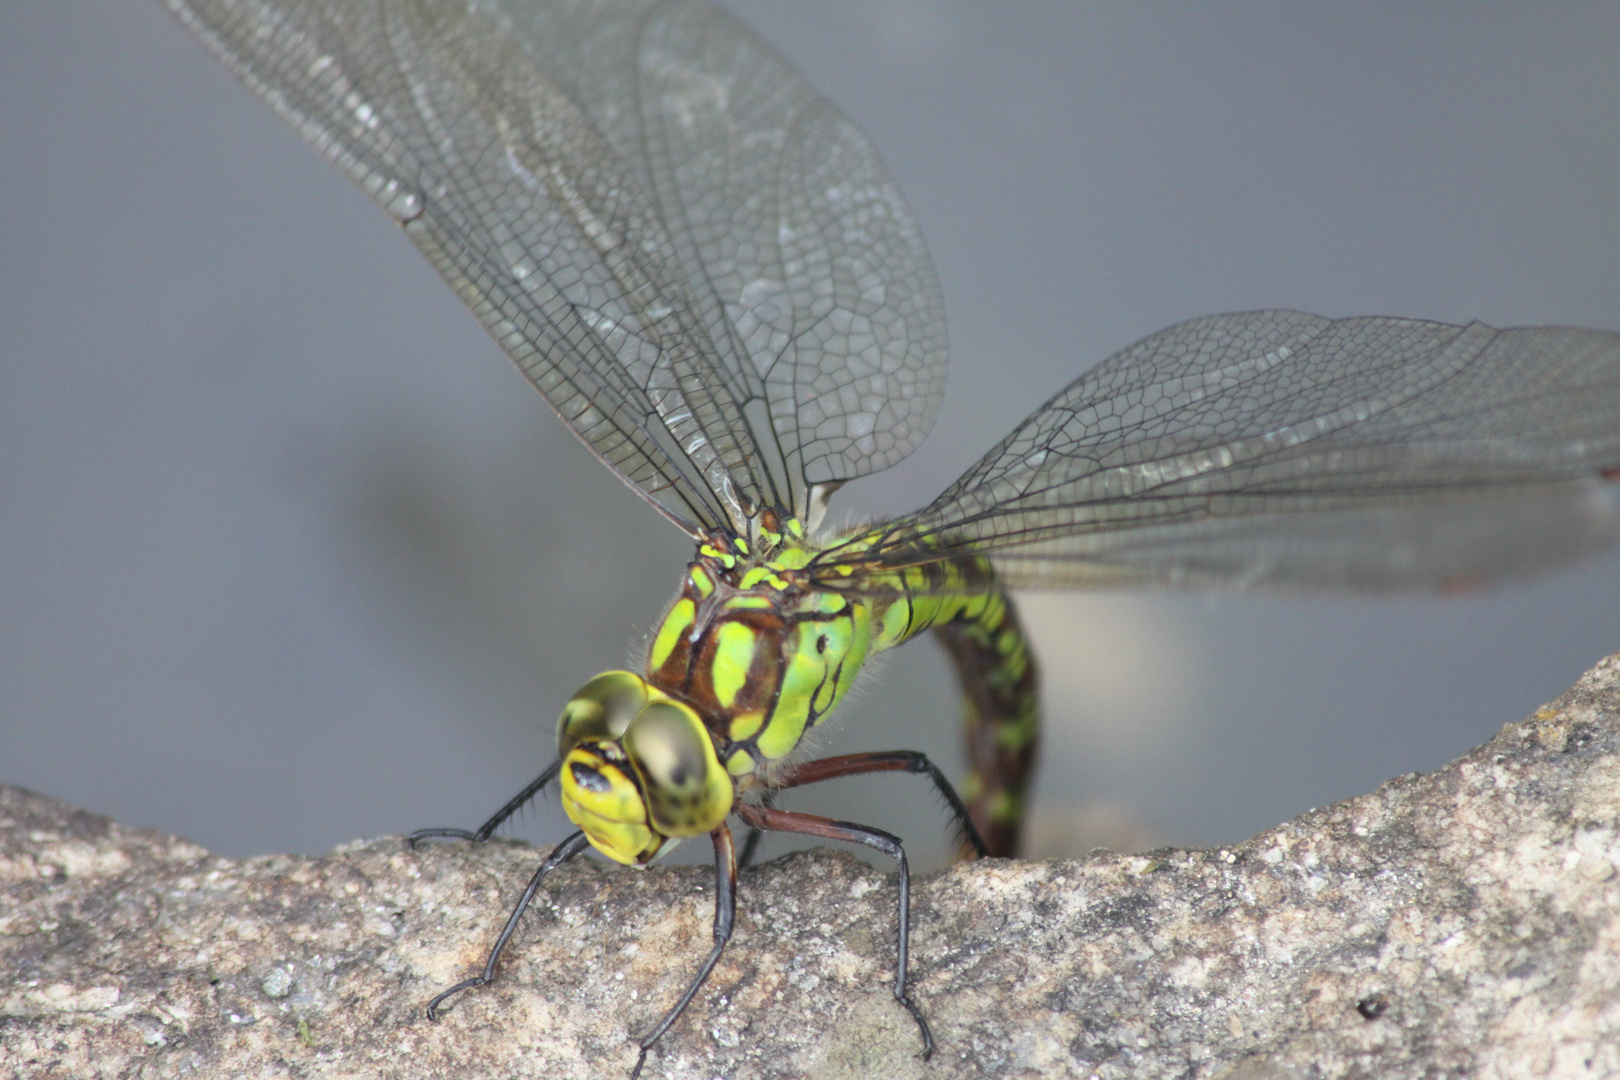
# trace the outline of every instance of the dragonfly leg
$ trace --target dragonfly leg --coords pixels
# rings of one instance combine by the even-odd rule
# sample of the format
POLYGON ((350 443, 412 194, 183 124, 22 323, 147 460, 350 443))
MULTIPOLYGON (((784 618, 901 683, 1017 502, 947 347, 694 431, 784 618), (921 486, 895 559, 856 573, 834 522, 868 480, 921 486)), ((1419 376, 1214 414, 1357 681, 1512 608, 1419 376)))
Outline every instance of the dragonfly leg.
POLYGON ((964 802, 941 770, 925 754, 916 751, 896 750, 839 755, 805 762, 789 767, 776 778, 776 790, 808 785, 835 778, 878 772, 898 771, 926 775, 949 808, 962 852, 978 859, 991 854, 964 802))
MULTIPOLYGON (((751 866, 756 855, 760 843, 763 837, 764 830, 750 824, 748 833, 738 859, 739 868, 746 868, 751 866)), ((778 792, 776 788, 766 789, 759 804, 768 807, 774 806, 778 792)))
POLYGON ((735 898, 737 875, 737 861, 732 837, 728 827, 723 823, 711 832, 715 855, 716 891, 713 930, 714 944, 698 972, 674 1006, 668 1010, 656 1026, 640 1040, 640 1052, 629 1079, 636 1080, 651 1048, 683 1013, 711 974, 732 934, 735 920, 735 898))
POLYGON ((927 1022, 907 992, 909 937, 909 870, 901 839, 879 829, 803 813, 791 812, 749 803, 738 803, 735 808, 736 815, 746 823, 766 831, 788 832, 865 845, 895 857, 898 869, 898 915, 897 966, 894 996, 908 1011, 917 1025, 923 1042, 922 1059, 930 1058, 933 1048, 933 1038, 927 1022))
POLYGON ((559 844, 537 870, 509 916, 497 941, 491 950, 481 973, 454 985, 433 998, 426 1008, 427 1018, 437 1022, 439 1006, 447 999, 463 990, 487 984, 492 981, 496 964, 514 932, 518 923, 546 876, 558 866, 576 856, 588 846, 588 840, 583 832, 576 832, 559 844))
POLYGON ((538 776, 508 801, 476 830, 469 830, 453 828, 432 828, 417 830, 406 837, 408 846, 415 848, 424 840, 435 839, 459 839, 477 843, 488 840, 498 828, 530 801, 558 775, 561 761, 554 762, 538 776))

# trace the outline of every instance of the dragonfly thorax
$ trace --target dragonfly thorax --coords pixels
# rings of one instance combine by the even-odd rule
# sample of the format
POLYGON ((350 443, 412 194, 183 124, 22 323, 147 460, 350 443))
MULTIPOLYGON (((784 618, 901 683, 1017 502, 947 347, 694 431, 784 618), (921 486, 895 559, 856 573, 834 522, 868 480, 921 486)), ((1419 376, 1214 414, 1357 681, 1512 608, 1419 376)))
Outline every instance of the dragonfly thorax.
POLYGON ((645 676, 614 670, 595 677, 569 701, 558 726, 563 808, 603 854, 626 864, 646 865, 680 839, 711 831, 729 814, 739 780, 768 781, 772 766, 791 754, 809 729, 837 707, 862 667, 872 645, 873 612, 868 600, 813 585, 807 569, 815 554, 795 521, 786 520, 781 530, 762 531, 763 550, 751 550, 747 540, 717 534, 701 545, 650 646, 645 676))
POLYGON ((654 687, 692 706, 705 725, 730 776, 768 778, 773 765, 792 753, 808 730, 837 707, 861 669, 872 645, 872 607, 865 598, 816 586, 808 569, 816 554, 791 519, 780 533, 767 534, 768 548, 751 554, 745 541, 730 538, 723 547, 718 537, 700 546, 678 594, 665 615, 649 651, 646 680, 654 687))

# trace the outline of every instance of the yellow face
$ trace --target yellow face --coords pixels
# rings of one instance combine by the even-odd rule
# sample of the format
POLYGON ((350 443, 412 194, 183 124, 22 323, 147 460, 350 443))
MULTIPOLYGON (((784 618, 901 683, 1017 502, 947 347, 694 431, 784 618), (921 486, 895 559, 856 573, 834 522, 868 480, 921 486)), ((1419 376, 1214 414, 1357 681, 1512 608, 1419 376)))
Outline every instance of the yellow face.
POLYGON ((734 795, 733 783, 718 761, 713 742, 694 709, 663 694, 630 671, 609 671, 595 677, 575 694, 562 713, 558 727, 562 805, 569 818, 585 832, 592 845, 611 859, 630 865, 646 865, 682 839, 710 832, 729 815, 734 795))

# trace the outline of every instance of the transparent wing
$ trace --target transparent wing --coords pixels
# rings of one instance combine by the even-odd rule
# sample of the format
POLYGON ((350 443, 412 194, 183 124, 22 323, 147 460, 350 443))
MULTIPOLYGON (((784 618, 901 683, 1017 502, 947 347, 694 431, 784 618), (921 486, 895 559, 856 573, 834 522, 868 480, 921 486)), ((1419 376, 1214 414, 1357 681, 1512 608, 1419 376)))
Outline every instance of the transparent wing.
POLYGON ((772 460, 795 488, 787 506, 807 512, 803 484, 839 483, 893 465, 921 444, 943 401, 946 358, 943 307, 931 262, 910 212, 868 140, 785 60, 730 16, 706 2, 559 5, 494 0, 542 71, 558 82, 632 169, 666 221, 732 397, 769 413, 756 430, 775 433, 772 460))
POLYGON ((1620 334, 1557 327, 1499 329, 1387 318, 1328 319, 1289 311, 1260 311, 1194 319, 1149 336, 1086 373, 1034 413, 927 508, 885 527, 872 555, 889 566, 927 560, 943 553, 986 552, 1011 583, 1028 586, 1133 583, 1244 586, 1266 584, 1364 589, 1465 586, 1600 548, 1617 537, 1612 479, 1620 475, 1620 334))
POLYGON ((807 484, 841 480, 892 464, 921 441, 942 397, 943 335, 937 287, 916 230, 871 148, 856 130, 740 24, 705 4, 454 0, 165 0, 250 88, 389 211, 572 429, 611 467, 690 533, 725 524, 743 531, 752 510, 768 503, 808 510, 807 484))

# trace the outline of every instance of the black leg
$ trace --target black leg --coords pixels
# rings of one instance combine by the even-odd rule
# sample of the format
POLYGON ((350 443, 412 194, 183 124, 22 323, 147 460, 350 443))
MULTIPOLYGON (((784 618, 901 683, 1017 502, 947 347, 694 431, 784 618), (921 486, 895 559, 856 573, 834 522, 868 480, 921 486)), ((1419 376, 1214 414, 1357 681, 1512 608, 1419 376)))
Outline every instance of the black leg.
POLYGON ((924 754, 914 751, 896 750, 835 756, 806 762, 789 768, 777 779, 777 789, 784 789, 823 781, 839 777, 886 771, 901 771, 928 776, 950 810, 961 847, 977 858, 988 857, 990 851, 973 823, 966 805, 940 769, 924 754))
POLYGON ((408 845, 415 848, 424 840, 433 839, 460 839, 477 843, 485 841, 503 824, 538 794, 540 790, 557 776, 561 763, 558 759, 505 804, 475 831, 453 828, 429 828, 416 831, 407 837, 408 845))
POLYGON ((465 989, 486 984, 492 980, 496 964, 515 930, 518 923, 546 876, 558 866, 576 856, 589 845, 584 832, 576 832, 559 844, 534 874, 520 899, 512 911, 480 974, 456 984, 432 999, 426 1009, 428 1019, 437 1021, 439 1005, 449 997, 465 989))
POLYGON ((861 844, 881 851, 895 858, 898 866, 898 922, 897 967, 894 996, 908 1011, 918 1026, 923 1042, 922 1058, 927 1059, 932 1053, 933 1041, 930 1029, 920 1010, 909 996, 907 989, 909 934, 909 869, 901 840, 891 834, 871 827, 746 803, 737 803, 734 812, 746 823, 765 831, 782 831, 861 844))
POLYGON ((700 969, 678 1001, 649 1033, 640 1040, 640 1052, 629 1080, 637 1080, 650 1049, 682 1014, 706 981, 717 963, 733 931, 735 916, 735 891, 737 875, 737 862, 731 834, 727 826, 723 823, 711 833, 715 854, 716 889, 715 912, 713 928, 714 944, 700 969))

